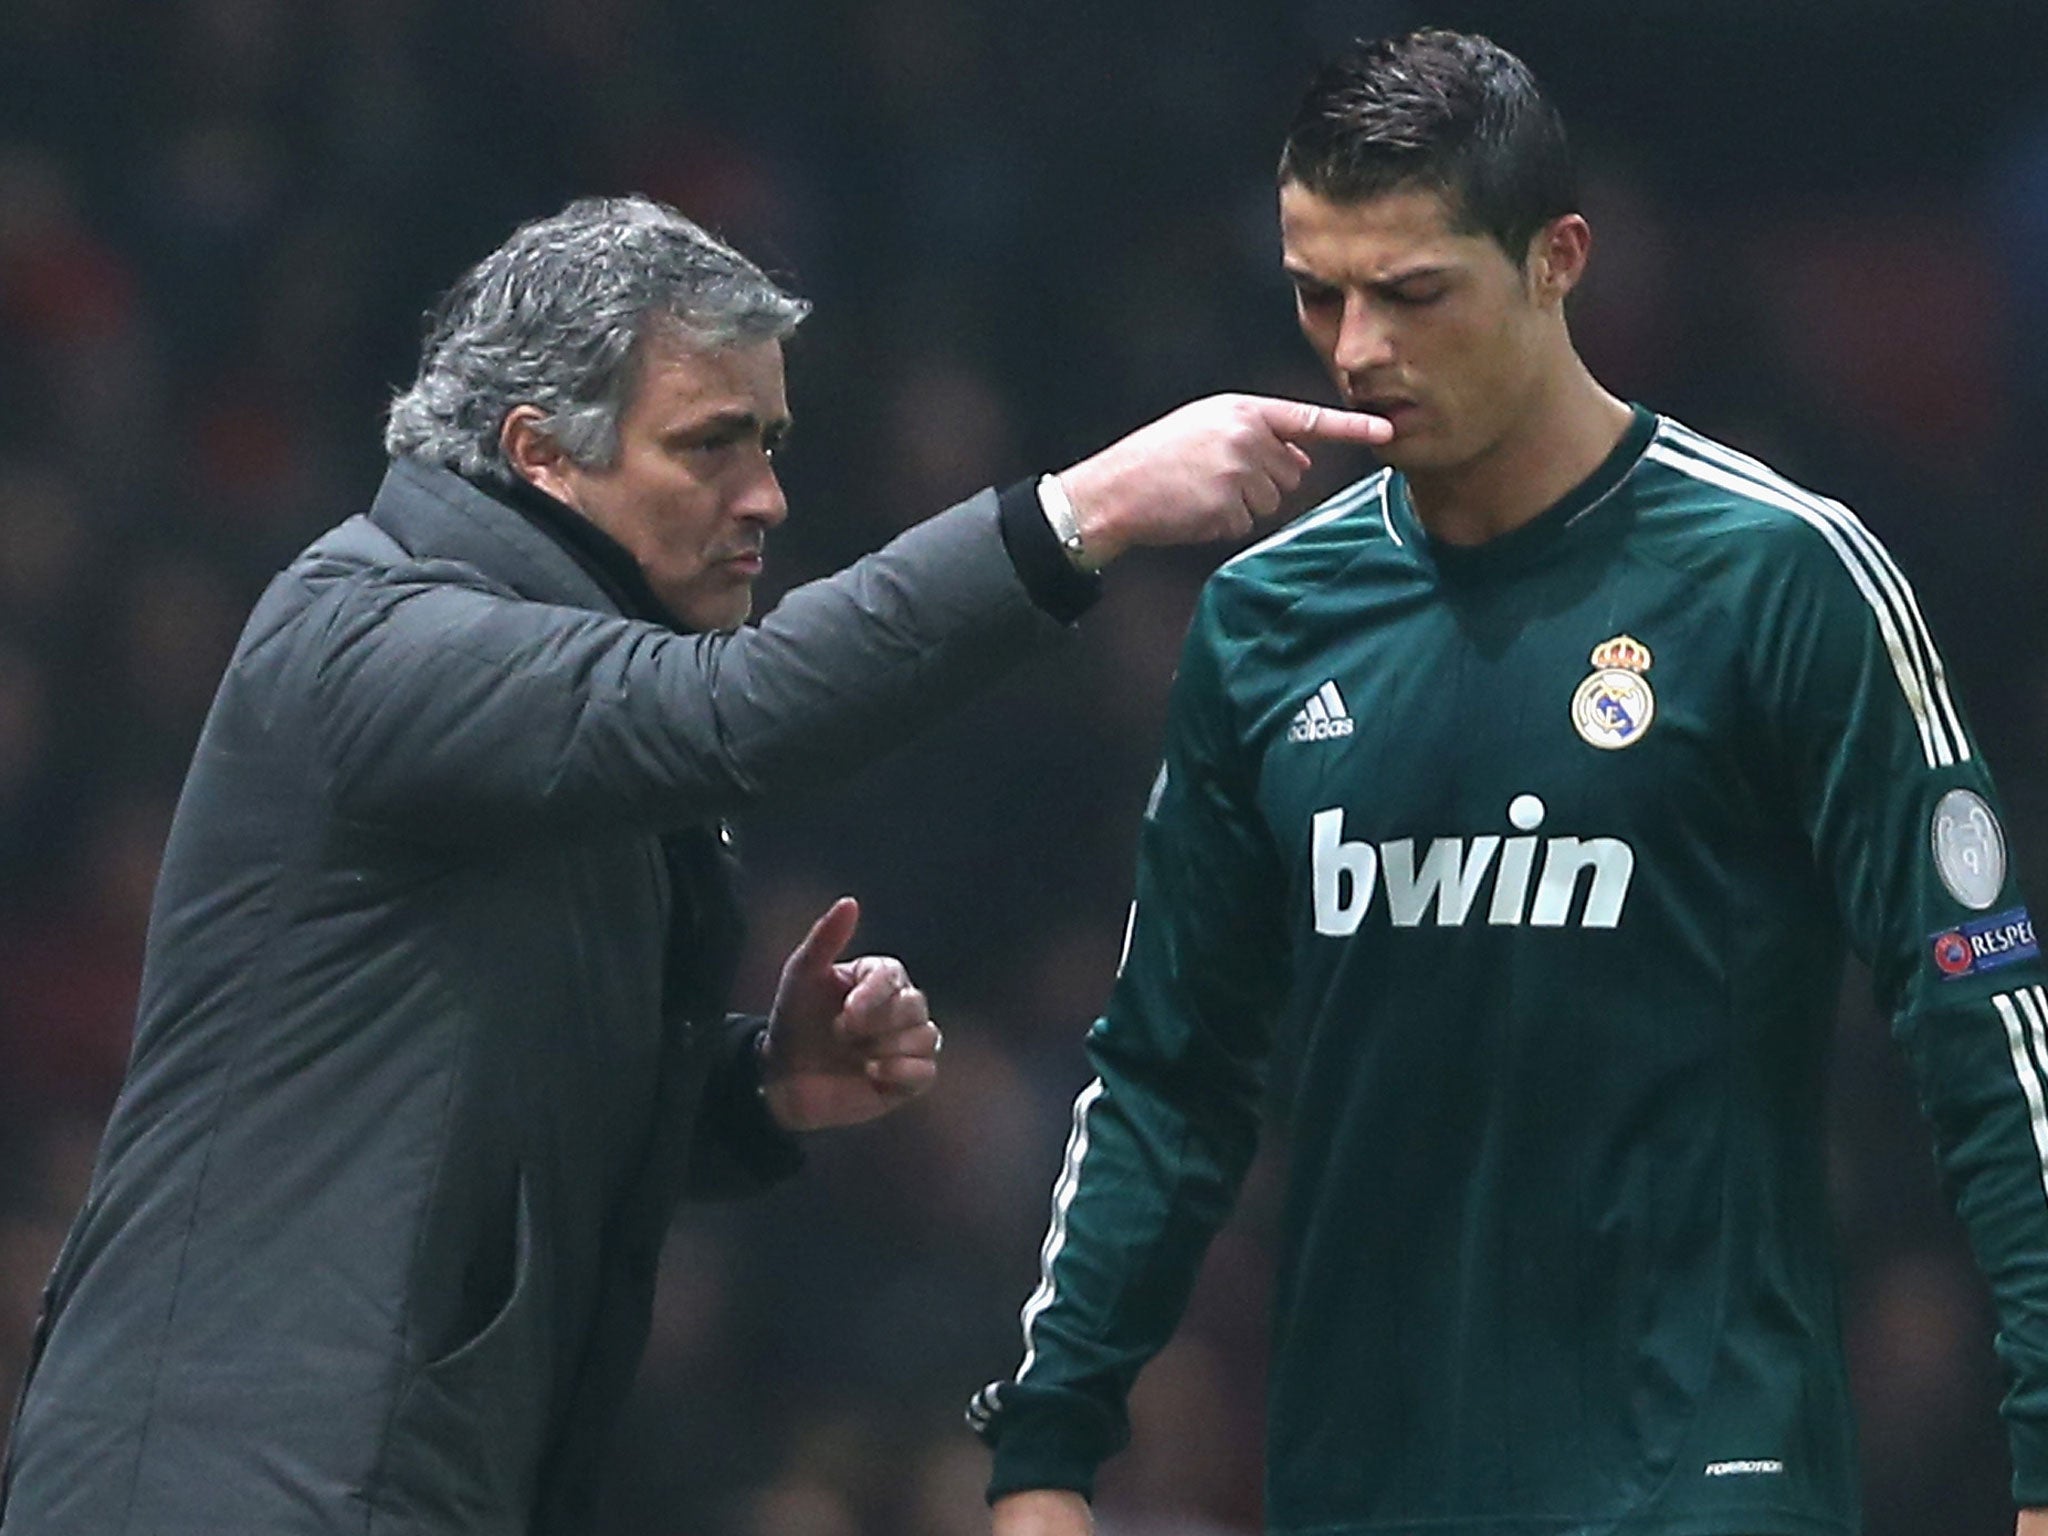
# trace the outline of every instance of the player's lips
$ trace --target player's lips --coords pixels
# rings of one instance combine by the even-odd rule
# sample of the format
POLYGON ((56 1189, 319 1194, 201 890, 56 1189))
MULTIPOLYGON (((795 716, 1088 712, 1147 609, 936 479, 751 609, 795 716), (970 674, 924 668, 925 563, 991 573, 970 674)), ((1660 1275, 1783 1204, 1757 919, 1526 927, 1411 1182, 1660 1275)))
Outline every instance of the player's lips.
POLYGON ((1367 396, 1353 399, 1352 404, 1356 410, 1382 417, 1393 424, 1398 434, 1405 424, 1412 422, 1421 409, 1417 402, 1406 397, 1388 396, 1367 396))
POLYGON ((740 551, 720 558, 716 563, 722 568, 739 575, 758 576, 764 568, 763 552, 758 549, 740 551))

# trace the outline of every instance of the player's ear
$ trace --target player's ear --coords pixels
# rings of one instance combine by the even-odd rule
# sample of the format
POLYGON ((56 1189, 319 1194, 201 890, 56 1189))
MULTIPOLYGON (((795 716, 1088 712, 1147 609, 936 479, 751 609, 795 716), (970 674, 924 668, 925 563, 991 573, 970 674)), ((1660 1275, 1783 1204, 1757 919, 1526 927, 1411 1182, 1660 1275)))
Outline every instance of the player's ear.
POLYGON ((1569 213, 1554 219, 1540 229, 1531 240, 1527 269, 1532 293, 1539 302, 1547 304, 1561 303, 1583 277, 1589 259, 1592 240, 1590 226, 1581 214, 1569 213))

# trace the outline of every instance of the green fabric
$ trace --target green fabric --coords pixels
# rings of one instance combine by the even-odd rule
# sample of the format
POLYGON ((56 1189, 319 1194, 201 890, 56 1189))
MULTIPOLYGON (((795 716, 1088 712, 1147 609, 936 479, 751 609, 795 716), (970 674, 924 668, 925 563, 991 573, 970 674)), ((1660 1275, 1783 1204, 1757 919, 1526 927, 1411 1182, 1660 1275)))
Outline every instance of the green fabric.
POLYGON ((1270 1378, 1268 1525, 1274 1533, 1811 1533, 1856 1529, 1856 1465, 1825 1202, 1823 1069, 1846 946, 1866 957, 1919 1084, 1946 1173, 1998 1299, 2019 1494, 2038 1499, 2048 1476, 2048 1202, 2034 1105, 2048 1067, 2024 1042, 2042 1007, 2038 958, 1945 977, 1934 937, 2022 907, 2009 873, 1960 903, 1936 870, 1935 808, 1952 789, 1997 802, 1901 577, 1847 512, 1640 410, 1615 455, 1572 496, 1511 536, 1473 550, 1433 547, 1396 476, 1374 476, 1225 567, 1205 589, 1174 690, 1163 780, 1144 823, 1128 960, 1087 1048, 1097 1072, 1059 1197, 1048 1280, 1028 1311, 1027 1368, 981 1400, 997 1487, 1082 1486, 1124 1436, 1123 1395, 1179 1319, 1200 1257, 1251 1158, 1268 1062, 1283 1073, 1291 1155, 1270 1378))

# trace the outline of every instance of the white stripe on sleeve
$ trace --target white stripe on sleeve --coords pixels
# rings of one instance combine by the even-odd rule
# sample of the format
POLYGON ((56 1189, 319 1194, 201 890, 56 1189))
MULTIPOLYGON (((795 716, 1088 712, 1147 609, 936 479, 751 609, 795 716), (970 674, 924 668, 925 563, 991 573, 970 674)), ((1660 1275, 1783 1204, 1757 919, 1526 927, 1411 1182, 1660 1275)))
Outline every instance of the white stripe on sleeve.
POLYGON ((1793 500, 1826 519, 1858 550, 1898 618, 1903 636, 1912 652, 1915 670, 1942 727, 1955 746, 1955 761, 1968 761, 1971 756, 1968 740, 1948 685, 1945 667, 1911 585, 1882 543, 1846 505, 1803 488, 1752 457, 1703 436, 1680 423, 1662 417, 1665 441, 1793 500))
POLYGON ((1688 455, 1660 441, 1646 450, 1645 457, 1665 464, 1689 476, 1757 502, 1787 511, 1816 529, 1839 557, 1873 612, 1896 677, 1913 716, 1928 766, 1948 766, 1968 756, 1967 743, 1963 744, 1960 758, 1946 727, 1930 705, 1928 687, 1917 658, 1912 654, 1901 626, 1900 612, 1879 589, 1871 572, 1836 522, 1790 494, 1688 455))
POLYGON ((1020 1382, 1035 1364, 1036 1348, 1033 1332, 1037 1319, 1055 1299, 1057 1291, 1053 1269, 1066 1240, 1068 1212, 1076 1192, 1089 1143, 1087 1113, 1104 1091, 1104 1084, 1098 1077, 1083 1090, 1073 1106, 1072 1125, 1061 1172, 1055 1186, 1051 1221, 1041 1249, 1041 1282, 1020 1313, 1026 1352, 1015 1376, 1020 1382))
POLYGON ((1799 486, 1760 461, 1714 441, 1677 422, 1663 419, 1677 437, 1702 457, 1713 459, 1806 502, 1836 521, 1864 550, 1893 600, 1903 606, 1910 636, 1918 645, 1931 697, 1943 715, 1960 749, 1960 761, 1969 759, 1968 741, 1948 687, 1945 668, 1911 586, 1882 543, 1847 505, 1799 486))
POLYGON ((1320 507, 1307 512, 1273 534, 1230 557, 1220 568, 1226 568, 1261 552, 1281 546, 1302 534, 1335 520, 1361 507, 1384 487, 1387 472, 1383 470, 1366 480, 1348 488, 1320 507))
POLYGON ((2048 1039, 2043 1038, 2044 1014, 2048 1014, 2048 1000, 2042 999, 2038 986, 2016 994, 1996 994, 1992 1000, 2003 1021, 2016 1078, 2029 1109, 2031 1129, 2039 1164, 2045 1199, 2048 1199, 2048 1099, 2045 1095, 2037 1053, 2048 1052, 2048 1039))

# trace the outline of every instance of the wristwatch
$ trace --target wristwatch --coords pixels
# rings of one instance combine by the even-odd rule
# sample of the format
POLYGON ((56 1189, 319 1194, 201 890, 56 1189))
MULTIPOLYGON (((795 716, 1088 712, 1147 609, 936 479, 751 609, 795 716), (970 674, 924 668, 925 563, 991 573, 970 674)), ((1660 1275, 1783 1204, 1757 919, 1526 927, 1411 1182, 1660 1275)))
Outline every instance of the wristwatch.
POLYGON ((1036 489, 1041 508, 1066 558, 1076 570, 1092 575, 1098 568, 1085 548, 1073 503, 1056 474, 1047 473, 1038 480, 1036 489))

